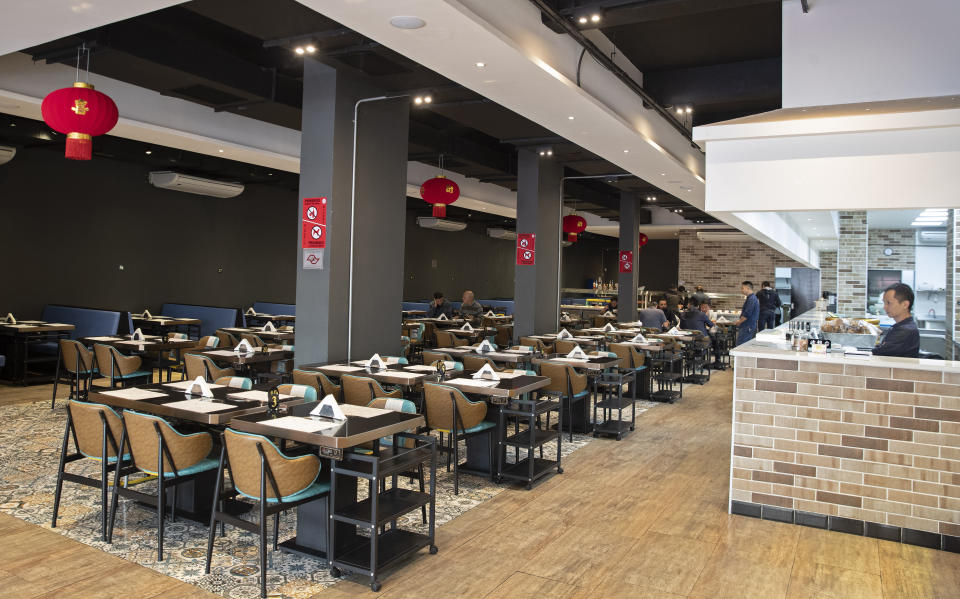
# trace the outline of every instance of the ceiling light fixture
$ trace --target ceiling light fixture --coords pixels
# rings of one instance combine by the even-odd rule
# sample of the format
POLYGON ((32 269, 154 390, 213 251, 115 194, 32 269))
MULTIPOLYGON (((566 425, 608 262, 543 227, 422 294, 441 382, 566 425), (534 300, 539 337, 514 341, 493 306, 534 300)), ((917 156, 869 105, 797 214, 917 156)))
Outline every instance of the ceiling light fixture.
POLYGON ((624 149, 623 152, 624 153, 626 154, 629 153, 629 149, 624 149))
POLYGON ((147 155, 151 155, 152 153, 152 151, 150 150, 146 150, 145 153, 147 155))
POLYGON ((582 16, 578 18, 578 23, 582 25, 587 24, 588 22, 588 20, 586 16, 582 16))
POLYGON ((307 45, 305 48, 306 52, 312 54, 316 52, 316 47, 312 45, 307 45))
POLYGON ((590 20, 590 21, 594 23, 598 23, 601 19, 601 18, 600 14, 596 13, 595 13, 591 15, 590 20))
POLYGON ((575 120, 575 117, 571 115, 569 117, 568 115, 568 120, 575 120))
POLYGON ((299 55, 303 55, 305 53, 305 49, 303 47, 299 47, 299 46, 294 49, 295 53, 299 55))
POLYGON ((222 153, 225 151, 222 149, 218 149, 218 153, 222 153))
POLYGON ((485 66, 486 66, 484 62, 477 62, 476 61, 475 66, 480 69, 485 68, 485 66))
POLYGON ((391 18, 389 22, 393 27, 410 30, 417 29, 424 27, 426 23, 424 19, 414 16, 396 16, 391 18))

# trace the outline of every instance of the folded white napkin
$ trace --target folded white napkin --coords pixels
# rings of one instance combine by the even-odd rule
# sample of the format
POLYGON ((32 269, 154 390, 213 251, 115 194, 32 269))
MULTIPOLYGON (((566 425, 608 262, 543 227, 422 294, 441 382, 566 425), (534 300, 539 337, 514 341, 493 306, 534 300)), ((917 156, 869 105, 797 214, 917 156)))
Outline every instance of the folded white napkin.
POLYGON ((472 326, 467 321, 461 328, 461 330, 464 331, 472 332, 474 330, 472 326))
POLYGON ((131 337, 132 340, 137 341, 143 341, 144 339, 144 335, 141 329, 142 328, 137 328, 133 333, 131 337))
POLYGON ((247 339, 242 339, 238 344, 233 350, 237 354, 245 354, 246 356, 250 356, 254 353, 254 349, 247 339))
POLYGON ((632 342, 637 343, 644 343, 648 340, 644 337, 642 333, 638 333, 638 334, 634 336, 631 340, 632 342))
POLYGON ((254 316, 256 315, 256 311, 251 307, 246 310, 245 314, 254 316))
POLYGON ((378 353, 375 353, 369 360, 367 363, 367 368, 374 370, 383 370, 386 366, 385 361, 380 357, 378 353))
POLYGON ((611 323, 607 323, 602 329, 606 332, 611 332, 616 330, 616 327, 611 323))
POLYGON ((481 353, 485 352, 494 351, 495 348, 493 346, 488 340, 483 340, 478 346, 476 351, 481 353))
POLYGON ((13 313, 8 313, 5 318, 5 322, 9 324, 16 324, 16 320, 12 314, 13 313))
POLYGON ((436 319, 441 320, 448 320, 447 316, 443 313, 441 313, 439 317, 436 319))
POLYGON ((346 420, 346 416, 332 394, 328 394, 310 413, 309 415, 325 417, 337 420, 346 420))
POLYGON ((586 358, 587 356, 585 352, 581 349, 579 345, 578 345, 565 356, 568 358, 586 358))
POLYGON ((716 323, 725 324, 729 324, 730 322, 726 317, 722 316, 715 320, 716 323))
POLYGON ((496 380, 500 380, 500 378, 496 371, 495 372, 489 364, 485 364, 480 370, 473 374, 473 378, 475 379, 496 380))
POLYGON ((144 309, 142 316, 144 318, 152 318, 152 315, 148 309, 144 309))
POLYGON ((209 398, 213 398, 213 393, 204 377, 198 376, 185 391, 185 395, 198 395, 193 391, 199 387, 199 393, 202 397, 209 398))
POLYGON ((488 311, 485 315, 485 316, 490 317, 494 317, 495 315, 492 310, 488 310, 488 311))
POLYGON ((272 321, 269 321, 264 325, 263 330, 265 332, 276 332, 276 328, 272 321))
POLYGON ((572 339, 573 335, 568 331, 564 328, 557 334, 557 339, 560 340, 572 339))
POLYGON ((670 335, 676 336, 679 335, 683 335, 683 334, 678 328, 674 326, 665 334, 670 335))
POLYGON ((608 310, 602 315, 605 317, 613 317, 615 316, 612 312, 608 310))

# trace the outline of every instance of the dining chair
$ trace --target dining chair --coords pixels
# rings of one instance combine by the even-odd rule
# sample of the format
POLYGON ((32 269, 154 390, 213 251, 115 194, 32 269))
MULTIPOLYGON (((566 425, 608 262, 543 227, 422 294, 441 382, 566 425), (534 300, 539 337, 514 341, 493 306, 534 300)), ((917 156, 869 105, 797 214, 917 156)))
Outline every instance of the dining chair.
POLYGON ((555 352, 559 354, 566 354, 574 349, 580 345, 576 341, 566 340, 557 340, 554 345, 555 345, 555 352))
POLYGON ((468 345, 468 339, 460 339, 453 334, 447 331, 438 330, 435 332, 436 342, 436 347, 440 348, 445 347, 455 347, 468 345))
POLYGON ((246 377, 230 376, 218 377, 214 382, 215 384, 237 389, 246 390, 252 389, 252 380, 246 377))
MULTIPOLYGON (((173 501, 170 506, 170 518, 174 519, 179 487, 217 468, 218 461, 209 457, 212 446, 212 435, 207 432, 184 434, 177 431, 171 424, 161 417, 125 410, 122 417, 123 423, 119 453, 124 454, 129 451, 135 470, 156 476, 158 481, 156 494, 141 492, 114 484, 107 541, 111 542, 119 496, 129 497, 156 508, 157 518, 157 551, 158 561, 163 561, 163 545, 167 490, 172 488, 173 501)), ((122 472, 118 463, 114 480, 118 481, 122 472)))
MULTIPOLYGON (((380 397, 369 402, 368 407, 383 409, 412 414, 417 413, 417 407, 411 400, 380 397)), ((425 490, 425 479, 423 462, 417 464, 417 471, 407 471, 399 473, 398 476, 402 476, 411 480, 418 480, 419 490, 422 494, 425 490)), ((380 438, 380 454, 383 459, 393 454, 393 435, 380 438)), ((414 439, 407 438, 402 440, 401 447, 407 449, 415 447, 416 443, 414 439)), ((427 517, 426 504, 421 509, 423 525, 427 523, 427 517)), ((385 478, 381 480, 381 485, 385 488, 386 482, 385 478)), ((404 432, 417 433, 416 428, 404 432)))
POLYGON ((341 385, 342 401, 349 404, 361 406, 367 406, 371 400, 379 397, 398 398, 398 399, 403 397, 402 389, 398 389, 388 392, 375 380, 371 378, 351 375, 344 375, 341 379, 341 385))
POLYGON ((567 416, 564 420, 569 427, 570 440, 573 441, 573 424, 572 411, 574 402, 585 401, 589 394, 587 387, 587 376, 583 374, 578 374, 570 364, 549 362, 541 362, 540 367, 540 374, 551 379, 550 384, 540 390, 541 393, 561 397, 561 408, 566 407, 567 416))
POLYGON ((496 333, 494 340, 497 345, 501 347, 507 347, 512 344, 513 330, 513 325, 496 325, 496 333))
POLYGON ((318 394, 316 388, 311 385, 299 384, 280 384, 278 388, 279 393, 285 395, 302 398, 306 401, 311 402, 316 402, 318 399, 318 394))
POLYGON ((59 357, 55 374, 51 404, 51 410, 55 407, 58 386, 59 382, 67 382, 69 386, 68 399, 86 399, 93 376, 96 372, 95 364, 95 354, 77 341, 69 339, 59 339, 59 357))
POLYGON ((153 370, 142 370, 142 359, 138 356, 125 356, 112 346, 97 343, 93 345, 97 364, 97 372, 100 376, 109 379, 111 389, 116 389, 118 382, 121 389, 130 383, 137 382, 141 384, 149 384, 153 379, 153 370))
POLYGON ((237 337, 230 333, 222 330, 216 330, 215 335, 219 341, 218 346, 230 349, 236 347, 239 343, 237 337))
MULTIPOLYGON (((123 425, 120 417, 112 408, 104 405, 70 400, 67 404, 67 414, 66 425, 62 444, 55 488, 51 528, 56 528, 64 481, 100 489, 101 541, 107 541, 108 492, 110 471, 119 466, 119 476, 124 476, 135 471, 130 462, 129 453, 122 456, 121 464, 117 464, 117 458, 123 425), (85 459, 100 462, 100 478, 66 471, 67 464, 85 459), (71 436, 73 439, 74 453, 69 453, 71 436)), ((118 484, 116 477, 113 484, 118 484)))
POLYGON ((462 359, 464 368, 467 370, 480 370, 483 366, 488 365, 496 372, 502 372, 504 368, 498 367, 490 358, 478 356, 464 355, 462 359))
POLYGON ((322 464, 316 455, 287 456, 266 437, 227 428, 221 436, 222 440, 208 537, 205 568, 206 575, 210 572, 217 523, 227 524, 259 535, 260 597, 266 598, 267 562, 267 520, 273 515, 273 550, 277 551, 280 513, 314 501, 325 501, 329 512, 330 486, 329 482, 318 482, 322 464), (244 520, 225 511, 225 501, 239 496, 258 502, 259 513, 258 522, 244 520), (225 488, 225 473, 229 469, 231 488, 225 488))
POLYGON ((293 384, 308 385, 317 390, 318 396, 325 397, 332 394, 334 398, 341 398, 340 386, 333 383, 327 376, 320 372, 295 369, 292 374, 293 384))
POLYGON ((539 339, 530 337, 520 337, 520 345, 533 347, 537 351, 546 354, 554 353, 554 344, 548 344, 539 339))
POLYGON ((202 377, 206 381, 211 382, 223 377, 231 377, 236 375, 234 368, 220 368, 207 356, 187 353, 184 357, 186 376, 187 380, 194 380, 198 377, 202 377))
POLYGON ((219 347, 220 342, 220 338, 215 335, 208 335, 200 338, 197 343, 196 347, 206 349, 214 349, 219 347))
POLYGON ((491 467, 490 476, 492 477, 495 423, 484 420, 487 412, 487 402, 470 400, 458 389, 450 386, 424 382, 425 416, 428 428, 436 430, 440 433, 439 450, 447 454, 447 467, 449 471, 451 455, 453 458, 455 496, 459 494, 459 441, 469 437, 484 434, 489 436, 488 444, 491 450, 489 461, 491 467), (447 444, 443 441, 446 433, 447 444))

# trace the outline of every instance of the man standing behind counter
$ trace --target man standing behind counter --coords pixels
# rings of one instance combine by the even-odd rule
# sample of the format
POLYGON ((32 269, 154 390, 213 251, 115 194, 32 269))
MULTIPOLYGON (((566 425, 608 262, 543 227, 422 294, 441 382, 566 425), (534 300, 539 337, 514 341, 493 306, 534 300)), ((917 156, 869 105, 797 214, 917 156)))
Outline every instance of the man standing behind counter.
POLYGON ((749 281, 743 281, 741 285, 741 292, 746 296, 739 319, 734 323, 738 327, 737 340, 736 345, 739 346, 753 339, 756 336, 759 313, 759 303, 757 298, 753 291, 753 284, 749 281))
POLYGON ((880 338, 877 345, 871 352, 875 355, 917 358, 919 354, 919 344, 920 340, 918 328, 911 314, 912 307, 914 300, 914 293, 908 285, 901 283, 896 283, 886 288, 882 296, 884 309, 887 315, 894 319, 895 323, 880 338))

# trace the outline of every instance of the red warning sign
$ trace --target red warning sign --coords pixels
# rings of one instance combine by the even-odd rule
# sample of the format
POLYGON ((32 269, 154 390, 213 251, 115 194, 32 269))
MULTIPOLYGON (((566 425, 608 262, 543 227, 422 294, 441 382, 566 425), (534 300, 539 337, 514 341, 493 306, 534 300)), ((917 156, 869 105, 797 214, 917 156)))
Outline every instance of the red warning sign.
POLYGON ((305 198, 303 202, 303 212, 302 249, 320 249, 325 248, 327 235, 326 216, 327 197, 321 197, 319 198, 305 198))
POLYGON ((619 252, 619 273, 631 273, 633 270, 633 252, 629 250, 624 250, 619 252))
POLYGON ((530 249, 517 248, 517 265, 535 265, 535 251, 530 249))
POLYGON ((531 250, 531 251, 535 250, 535 234, 528 234, 518 234, 517 241, 517 246, 518 250, 520 249, 531 250))

